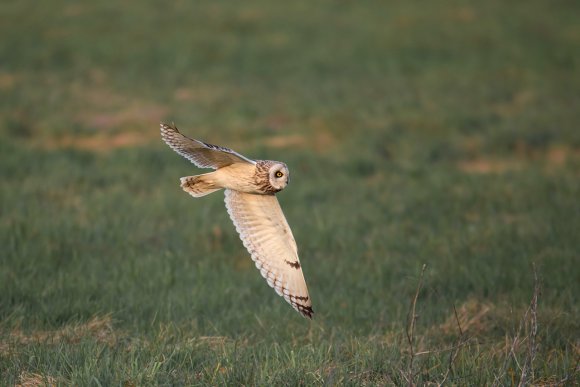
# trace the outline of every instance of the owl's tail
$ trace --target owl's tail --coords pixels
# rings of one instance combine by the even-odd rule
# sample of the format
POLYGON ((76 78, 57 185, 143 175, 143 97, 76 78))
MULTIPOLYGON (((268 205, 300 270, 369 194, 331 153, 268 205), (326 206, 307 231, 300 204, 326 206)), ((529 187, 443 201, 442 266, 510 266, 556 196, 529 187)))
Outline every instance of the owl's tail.
POLYGON ((201 197, 207 195, 216 191, 222 188, 214 184, 212 180, 208 175, 211 175, 211 173, 202 175, 182 177, 180 180, 182 189, 187 192, 194 197, 201 197))

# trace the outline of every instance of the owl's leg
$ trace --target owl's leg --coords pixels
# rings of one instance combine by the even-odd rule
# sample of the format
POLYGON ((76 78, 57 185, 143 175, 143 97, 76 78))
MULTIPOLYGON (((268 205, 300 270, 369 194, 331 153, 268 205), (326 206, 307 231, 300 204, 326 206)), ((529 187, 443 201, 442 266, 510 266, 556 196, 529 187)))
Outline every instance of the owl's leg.
POLYGON ((193 176, 183 177, 180 179, 183 190, 187 192, 194 197, 201 197, 209 194, 218 190, 222 188, 214 184, 212 177, 211 178, 212 172, 207 174, 193 176))

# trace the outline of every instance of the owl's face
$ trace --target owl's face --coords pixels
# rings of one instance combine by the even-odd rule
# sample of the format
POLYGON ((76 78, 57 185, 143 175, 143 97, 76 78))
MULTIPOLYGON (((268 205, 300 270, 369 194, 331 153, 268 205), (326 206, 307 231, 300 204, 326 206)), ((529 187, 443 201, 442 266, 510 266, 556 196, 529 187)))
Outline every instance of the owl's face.
POLYGON ((277 191, 284 189, 287 185, 289 181, 289 171, 287 167, 284 163, 278 162, 274 162, 268 170, 268 176, 270 185, 277 191))

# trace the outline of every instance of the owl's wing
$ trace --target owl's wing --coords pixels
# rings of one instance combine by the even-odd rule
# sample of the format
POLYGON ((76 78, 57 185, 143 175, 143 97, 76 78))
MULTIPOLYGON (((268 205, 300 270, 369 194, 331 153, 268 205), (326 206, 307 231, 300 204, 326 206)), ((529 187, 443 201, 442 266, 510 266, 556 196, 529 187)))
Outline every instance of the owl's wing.
POLYGON ((171 125, 160 123, 161 136, 165 143, 178 153, 189 160, 197 166, 201 168, 211 168, 216 169, 236 163, 246 163, 255 164, 255 161, 247 158, 231 149, 206 143, 201 141, 189 138, 181 134, 175 125, 171 125))
POLYGON ((262 275, 267 281, 269 285, 295 309, 304 316, 312 318, 313 312, 312 305, 301 267, 294 238, 276 197, 272 195, 262 195, 252 194, 226 189, 225 194, 225 202, 227 210, 244 244, 262 275))

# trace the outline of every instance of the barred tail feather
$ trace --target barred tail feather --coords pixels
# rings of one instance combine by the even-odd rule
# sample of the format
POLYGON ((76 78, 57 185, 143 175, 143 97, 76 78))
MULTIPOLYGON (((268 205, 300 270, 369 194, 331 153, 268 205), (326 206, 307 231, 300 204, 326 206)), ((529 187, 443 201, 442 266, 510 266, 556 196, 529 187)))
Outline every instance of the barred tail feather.
POLYGON ((189 176, 180 178, 181 184, 182 189, 187 192, 194 197, 202 197, 206 195, 210 194, 221 189, 221 187, 215 185, 208 177, 209 174, 203 174, 205 175, 189 176))

